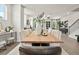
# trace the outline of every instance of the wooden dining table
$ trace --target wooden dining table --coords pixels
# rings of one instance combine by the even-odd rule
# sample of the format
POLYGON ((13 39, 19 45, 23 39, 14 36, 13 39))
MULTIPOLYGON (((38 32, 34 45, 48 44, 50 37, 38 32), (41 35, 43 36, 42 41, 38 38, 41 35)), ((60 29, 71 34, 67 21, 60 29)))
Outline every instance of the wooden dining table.
POLYGON ((62 40, 57 38, 53 35, 52 36, 49 32, 46 36, 42 35, 38 35, 34 32, 30 33, 27 37, 26 35, 21 41, 21 43, 63 43, 63 41, 62 40))

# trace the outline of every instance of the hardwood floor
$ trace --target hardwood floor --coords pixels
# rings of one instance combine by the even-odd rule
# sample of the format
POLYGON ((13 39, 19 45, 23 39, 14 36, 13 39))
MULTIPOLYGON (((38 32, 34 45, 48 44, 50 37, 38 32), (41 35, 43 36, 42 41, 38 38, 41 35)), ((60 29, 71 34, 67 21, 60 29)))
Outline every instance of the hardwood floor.
MULTIPOLYGON (((76 40, 71 38, 64 34, 62 34, 62 40, 65 42, 60 44, 63 49, 70 55, 79 55, 79 44, 76 40)), ((0 55, 6 55, 7 54, 19 44, 20 43, 17 43, 13 44, 9 46, 7 46, 7 50, 1 51, 0 50, 0 55)))
POLYGON ((62 40, 65 42, 61 44, 61 47, 70 55, 79 55, 79 44, 76 40, 71 38, 64 34, 62 34, 62 40))
POLYGON ((0 50, 0 55, 6 55, 7 54, 19 44, 20 43, 15 43, 13 44, 5 46, 8 48, 5 50, 0 50))

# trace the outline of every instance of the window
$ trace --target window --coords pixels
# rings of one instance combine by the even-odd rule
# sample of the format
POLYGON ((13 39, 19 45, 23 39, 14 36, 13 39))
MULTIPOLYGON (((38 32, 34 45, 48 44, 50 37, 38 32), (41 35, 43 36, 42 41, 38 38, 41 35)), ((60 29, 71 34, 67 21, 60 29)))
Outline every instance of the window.
POLYGON ((6 27, 8 22, 7 21, 7 6, 3 4, 0 4, 0 30, 6 29, 4 28, 6 27))
POLYGON ((7 16, 6 9, 7 11, 6 6, 7 5, 0 4, 0 16, 1 20, 6 20, 7 18, 6 19, 7 16))
POLYGON ((46 29, 50 28, 50 21, 46 21, 46 29))

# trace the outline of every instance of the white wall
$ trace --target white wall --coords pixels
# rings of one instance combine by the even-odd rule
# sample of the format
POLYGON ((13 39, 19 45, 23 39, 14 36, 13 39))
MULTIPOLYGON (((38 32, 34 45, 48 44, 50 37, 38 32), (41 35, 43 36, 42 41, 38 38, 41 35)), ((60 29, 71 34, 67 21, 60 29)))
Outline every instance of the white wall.
POLYGON ((7 17, 8 25, 9 25, 13 26, 12 17, 12 6, 14 5, 9 4, 5 6, 7 6, 7 17))
POLYGON ((33 15, 34 12, 31 10, 27 8, 24 8, 24 14, 29 15, 33 15))
POLYGON ((25 29, 24 28, 24 8, 21 4, 21 15, 20 13, 21 17, 21 30, 25 29))
POLYGON ((24 14, 23 16, 23 10, 22 6, 18 4, 19 5, 13 5, 12 9, 13 7, 13 13, 12 17, 13 19, 13 23, 15 31, 17 31, 17 41, 20 42, 21 38, 20 33, 23 27, 23 18, 24 14))

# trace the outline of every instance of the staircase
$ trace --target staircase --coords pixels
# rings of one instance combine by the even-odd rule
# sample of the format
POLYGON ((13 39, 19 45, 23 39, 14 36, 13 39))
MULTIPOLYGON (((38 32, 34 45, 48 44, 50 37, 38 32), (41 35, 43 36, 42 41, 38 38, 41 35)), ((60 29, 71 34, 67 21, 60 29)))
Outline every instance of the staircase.
POLYGON ((69 37, 76 39, 78 38, 74 35, 79 35, 79 19, 77 20, 70 26, 69 27, 69 37))

